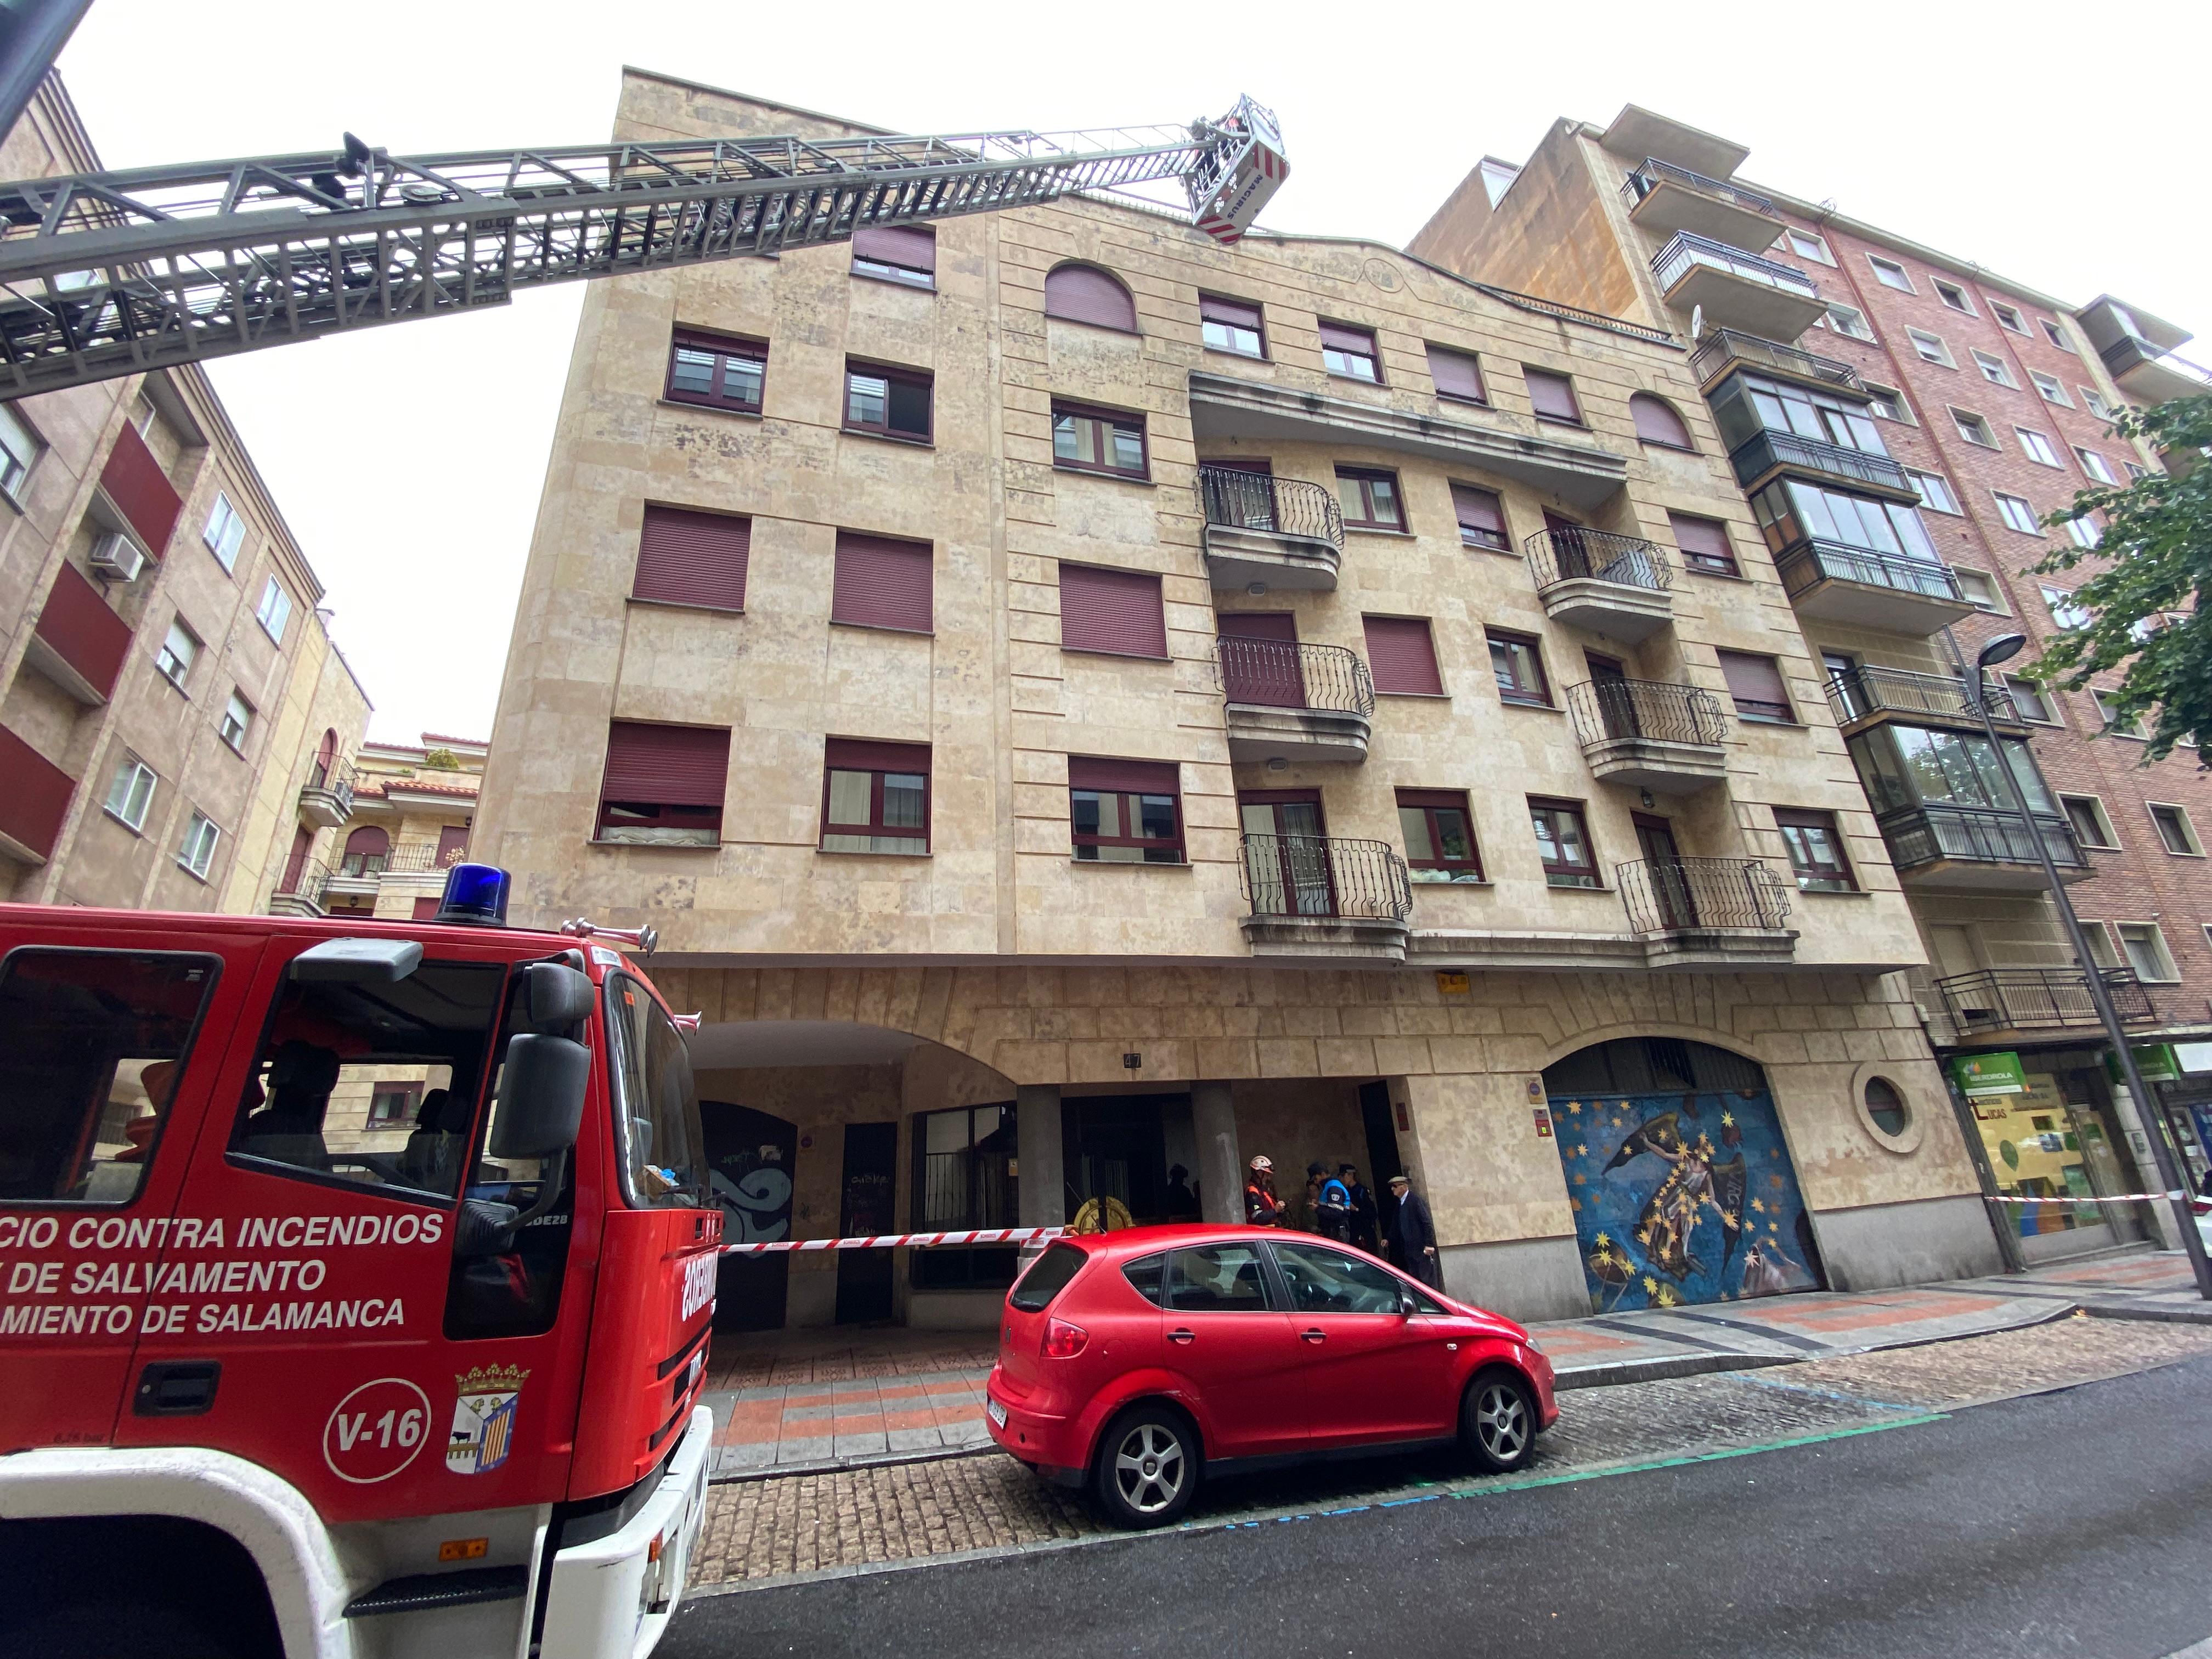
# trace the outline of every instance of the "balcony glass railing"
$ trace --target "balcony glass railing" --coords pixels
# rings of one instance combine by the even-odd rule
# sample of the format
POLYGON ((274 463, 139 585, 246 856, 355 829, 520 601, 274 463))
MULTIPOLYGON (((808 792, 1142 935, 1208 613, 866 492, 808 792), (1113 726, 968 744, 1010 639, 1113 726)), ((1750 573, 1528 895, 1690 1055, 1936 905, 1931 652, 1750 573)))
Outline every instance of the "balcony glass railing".
POLYGON ((1656 158, 1648 158, 1626 179, 1621 194, 1631 210, 1662 183, 1674 183, 1728 202, 1747 211, 1778 218, 1774 203, 1769 198, 1735 185, 1717 180, 1656 158))
POLYGON ((1818 300, 1818 289, 1813 280, 1796 270, 1689 232, 1678 232, 1653 258, 1650 264, 1662 292, 1670 292, 1693 268, 1701 265, 1812 301, 1818 300))
POLYGON ((1405 921, 1413 908, 1408 866, 1393 848, 1385 842, 1302 836, 1247 834, 1242 837, 1241 874, 1252 916, 1270 918, 1350 919, 1405 921))
MULTIPOLYGON (((1954 1025, 1965 1035, 1995 1030, 2097 1026, 2101 1023, 2083 970, 2071 967, 1993 969, 1937 979, 1935 982, 1954 1025)), ((2148 993, 2132 969, 2100 969, 2100 975, 2123 1024, 2148 1024, 2160 1017, 2148 993)))
POLYGON ((1321 485, 1238 470, 1200 465, 1199 470, 1198 496, 1207 524, 1323 542, 1341 551, 1345 536, 1336 495, 1321 485))
POLYGON ((1566 696, 1579 740, 1586 748, 1610 741, 1636 738, 1716 747, 1726 740, 1726 719, 1717 697, 1699 687, 1672 683, 1650 683, 1623 678, 1593 680, 1568 687, 1566 696))
POLYGON ((1760 860, 1686 858, 1668 860, 1641 860, 1616 866, 1616 878, 1633 932, 1647 935, 1711 929, 1780 930, 1790 908, 1785 886, 1760 860))
POLYGON ((1730 459, 1740 485, 1748 489, 1770 472, 1784 466, 1816 472, 1825 478, 1916 494, 1900 464, 1887 456, 1803 437, 1795 434, 1764 428, 1731 451, 1730 459))
POLYGON ((1691 354, 1691 366, 1700 384, 1708 384, 1731 368, 1747 366, 1814 380, 1861 394, 1865 388, 1853 366, 1795 347, 1733 330, 1723 329, 1708 333, 1691 354))
MULTIPOLYGON (((2016 811, 1925 803, 1881 814, 1876 819, 1896 866, 1901 870, 1943 860, 1974 863, 2034 866, 2039 863, 2034 842, 2016 811)), ((2033 814, 2034 826, 2056 865, 2063 869, 2084 869, 2087 864, 2069 824, 2063 817, 2033 814)))
POLYGON ((1583 579, 1659 592, 1668 592, 1671 584, 1670 567, 1658 545, 1642 538, 1577 526, 1544 530, 1525 538, 1523 545, 1540 592, 1565 581, 1583 579))
POLYGON ((1814 538, 1799 542, 1777 556, 1777 567, 1786 590, 1794 599, 1822 580, 1843 581, 1965 605, 1954 576, 1945 566, 1885 552, 1814 538))

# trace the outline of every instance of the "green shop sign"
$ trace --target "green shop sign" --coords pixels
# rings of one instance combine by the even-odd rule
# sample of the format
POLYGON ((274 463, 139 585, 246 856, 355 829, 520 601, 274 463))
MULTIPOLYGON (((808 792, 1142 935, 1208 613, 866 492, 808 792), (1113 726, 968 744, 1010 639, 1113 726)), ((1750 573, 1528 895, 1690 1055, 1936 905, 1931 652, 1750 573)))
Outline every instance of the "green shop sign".
MULTIPOLYGON (((2146 1084, 2180 1081, 2183 1073, 2172 1044, 2155 1044, 2152 1045, 2130 1045, 2138 1073, 2146 1084)), ((2116 1055, 2108 1049, 2103 1056, 2108 1076, 2114 1083, 2121 1082, 2120 1071, 2116 1055)))
POLYGON ((2027 1092, 2027 1086, 2019 1054, 2010 1051, 1954 1056, 1949 1060, 1953 1079, 1968 1100, 2027 1092))

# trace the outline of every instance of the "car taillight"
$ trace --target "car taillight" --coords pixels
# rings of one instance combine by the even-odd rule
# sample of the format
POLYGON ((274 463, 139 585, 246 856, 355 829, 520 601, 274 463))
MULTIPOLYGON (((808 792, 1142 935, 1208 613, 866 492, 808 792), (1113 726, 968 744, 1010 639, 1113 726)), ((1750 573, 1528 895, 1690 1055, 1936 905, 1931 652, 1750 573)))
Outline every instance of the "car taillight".
POLYGON ((1076 1357, 1083 1349, 1088 1341, 1088 1333, 1081 1328, 1057 1318, 1049 1319, 1042 1340, 1041 1352, 1043 1358, 1063 1358, 1076 1357))
POLYGON ((2192 1206, 2194 1212, 2199 1215, 2212 1215, 2212 1199, 2198 1199, 2192 1201, 2192 1206))

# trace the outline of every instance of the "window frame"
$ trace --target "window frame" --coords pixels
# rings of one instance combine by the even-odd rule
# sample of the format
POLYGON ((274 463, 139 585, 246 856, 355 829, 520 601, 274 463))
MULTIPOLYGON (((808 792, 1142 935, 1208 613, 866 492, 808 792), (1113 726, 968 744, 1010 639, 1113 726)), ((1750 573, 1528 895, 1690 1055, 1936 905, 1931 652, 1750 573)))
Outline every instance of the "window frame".
POLYGON ((2054 792, 2061 811, 2081 845, 2094 850, 2124 851, 2113 823, 2100 795, 2054 792), (2081 819, 2076 817, 2076 808, 2083 809, 2083 815, 2100 838, 2093 840, 2083 834, 2081 819))
POLYGON ((1999 356, 1970 346, 1969 355, 1982 376, 1991 384, 2009 389, 2020 389, 2018 382, 2014 377, 2010 365, 1999 356))
POLYGON ((218 489, 200 539, 226 572, 234 574, 236 563, 246 534, 246 522, 223 490, 218 489))
POLYGON ((1954 370, 1958 366, 1946 339, 1934 331, 1907 325, 1905 332, 1909 343, 1921 361, 1954 370), (1931 345, 1935 348, 1932 355, 1928 347, 1931 345))
POLYGON ((175 857, 176 864, 198 881, 207 881, 222 833, 219 826, 199 808, 192 808, 175 857), (195 841, 201 842, 195 854, 195 841))
POLYGON ((256 620, 272 642, 281 647, 293 610, 293 601, 277 577, 272 574, 268 578, 260 600, 256 608, 256 620))
POLYGON ((890 826, 884 821, 885 781, 890 775, 916 775, 911 766, 837 764, 830 759, 826 748, 823 772, 820 827, 815 849, 818 854, 874 857, 929 857, 933 852, 932 823, 933 814, 933 745, 906 745, 927 750, 928 759, 918 775, 922 778, 922 821, 918 830, 913 826, 890 826), (870 821, 864 824, 851 824, 830 818, 833 777, 841 772, 865 775, 870 779, 870 821), (883 840, 921 840, 921 849, 830 848, 823 844, 833 836, 883 840))
POLYGON ((1360 384, 1380 386, 1386 385, 1381 357, 1378 331, 1374 327, 1323 317, 1317 318, 1318 329, 1322 331, 1321 347, 1324 372, 1332 377, 1345 379, 1360 384), (1349 352, 1340 346, 1329 345, 1324 335, 1330 329, 1365 336, 1370 349, 1366 353, 1349 352), (1372 370, 1371 375, 1361 375, 1336 367, 1328 361, 1332 356, 1348 361, 1365 360, 1372 370))
POLYGON ((1425 355, 1430 365, 1433 393, 1441 401, 1475 407, 1488 408, 1492 406, 1479 352, 1424 340, 1425 355), (1473 374, 1478 393, 1474 396, 1443 389, 1435 374, 1435 361, 1438 354, 1465 362, 1473 374))
POLYGON ((2113 488, 2120 487, 2109 463, 2100 452, 2092 450, 2084 446, 2070 446, 2083 472, 2094 482, 2113 488))
POLYGON ((2162 927, 2156 921, 2115 921, 2112 924, 2121 957, 2140 981, 2149 985, 2178 983, 2184 978, 2164 936, 2162 927), (2141 941, 2148 946, 2148 953, 2160 970, 2156 974, 2146 973, 2131 947, 2130 932, 2148 937, 2141 941))
POLYGON ((1869 252, 1865 256, 1877 283, 1897 291, 1917 295, 1917 291, 1909 272, 1901 262, 1869 252))
POLYGON ((2057 706, 2046 690, 2020 676, 2004 676, 2003 679, 2005 689, 2015 711, 2025 723, 2055 726, 2063 726, 2057 706), (2024 705, 2021 698, 2024 691, 2029 695, 2030 702, 2024 705), (2040 709, 2040 714, 2027 713, 2029 706, 2040 709))
POLYGON ((2073 355, 2080 355, 2062 325, 2051 319, 2039 318, 2038 321, 2048 342, 2055 348, 2073 355))
POLYGON ((1981 613, 1994 615, 2008 615, 2009 611, 2004 603, 1994 573, 1978 566, 1954 564, 1948 567, 1959 586, 1962 596, 1981 613), (1987 585, 1989 603, 1984 604, 1969 591, 1969 578, 1987 585))
POLYGON ((1146 483, 1151 483, 1148 424, 1145 414, 1054 398, 1049 404, 1054 469, 1146 483), (1099 435, 1095 447, 1101 459, 1064 457, 1060 453, 1059 428, 1062 419, 1075 422, 1091 422, 1099 435), (1115 431, 1133 428, 1139 445, 1140 462, 1133 470, 1104 459, 1115 431))
POLYGON ((2039 518, 2030 502, 2025 498, 2005 491, 1992 489, 1991 495, 1996 504, 2001 521, 2014 532, 2040 538, 2043 532, 2039 518), (2020 516, 2024 516, 2027 523, 2020 522, 2020 516), (2015 516, 2014 508, 2020 509, 2015 516))
POLYGON ((1338 465, 1334 469, 1338 485, 1337 494, 1342 522, 1346 529, 1403 534, 1411 533, 1405 509, 1405 500, 1399 472, 1394 469, 1338 465), (1374 493, 1371 486, 1378 482, 1388 482, 1397 516, 1395 521, 1373 517, 1374 493), (1348 482, 1358 484, 1362 511, 1356 516, 1344 506, 1342 486, 1348 482))
MULTIPOLYGON (((1532 829, 1548 889, 1577 890, 1606 890, 1598 855, 1589 828, 1586 803, 1564 798, 1529 795, 1526 799, 1532 823, 1532 829), (1571 820, 1588 861, 1583 864, 1557 863, 1542 856, 1546 840, 1534 833, 1534 820, 1539 813, 1561 815, 1571 820), (1585 878, 1557 879, 1560 875, 1585 878)), ((1564 845, 1554 828, 1550 842, 1556 847, 1564 845)))
POLYGON ((2167 854, 2172 856, 2202 858, 2205 855, 2186 808, 2178 803, 2145 802, 2145 809, 2167 854), (2182 844, 2179 848, 2173 845, 2173 837, 2167 834, 2167 823, 2160 814, 2173 814, 2182 844))
POLYGON ((240 690, 234 688, 226 706, 217 728, 221 741, 243 758, 245 741, 251 734, 258 711, 240 690), (238 711, 244 710, 243 719, 238 718, 238 711), (237 728, 235 737, 231 730, 234 724, 237 728))
POLYGON ((2024 316, 2017 308, 2007 303, 1992 300, 1989 301, 1993 316, 2001 327, 2025 337, 2033 337, 2032 331, 2027 327, 2024 316))
POLYGON ((1931 274, 1929 278, 1932 288, 1940 302, 1953 310, 1969 316, 1979 316, 1970 295, 1961 284, 1931 274))
POLYGON ((2023 453, 2031 462, 2057 470, 2063 470, 2063 463, 2050 437, 2038 429, 2015 425, 2014 428, 2023 453))
POLYGON ((1996 439, 1994 430, 1985 417, 1972 410, 1947 404, 1947 409, 1961 439, 1977 447, 2001 453, 2001 446, 1996 439), (1978 437, 1973 434, 1978 430, 1985 435, 1978 437))
POLYGON ((1807 231, 1796 227, 1784 227, 1782 238, 1787 250, 1793 257, 1802 258, 1837 269, 1837 262, 1824 237, 1815 232, 1807 231), (1796 246, 1800 237, 1810 240, 1815 246, 1810 250, 1796 246))
POLYGON ((1868 381, 1863 383, 1869 394, 1869 410, 1875 417, 1899 424, 1917 425, 1917 421, 1912 411, 1910 402, 1903 390, 1868 381), (1885 403, 1893 405, 1893 410, 1884 406, 1885 403))
POLYGON ((102 800, 102 811, 135 835, 142 835, 161 781, 158 772, 127 747, 111 773, 110 786, 102 800), (135 817, 131 812, 133 796, 137 797, 135 817), (142 794, 138 787, 143 781, 144 787, 142 794))
POLYGON ((1436 872, 1436 876, 1413 875, 1412 879, 1419 884, 1474 885, 1488 884, 1468 791, 1401 788, 1394 791, 1394 803, 1400 816, 1400 839, 1404 845, 1407 871, 1436 872), (1441 811, 1458 811, 1463 819, 1469 854, 1466 859, 1452 859, 1443 854, 1443 840, 1435 815, 1441 811), (1409 811, 1422 813, 1432 856, 1424 859, 1415 857, 1411 842, 1406 837, 1403 817, 1409 811))
POLYGON ((1860 891, 1836 814, 1833 811, 1775 806, 1772 810, 1777 829, 1784 842, 1798 890, 1813 893, 1846 893, 1860 891), (1792 836, 1791 831, 1815 831, 1826 836, 1836 856, 1834 864, 1824 863, 1814 856, 1814 847, 1792 836))
POLYGON ((1735 554, 1726 521, 1668 508, 1669 529, 1685 569, 1703 575, 1741 579, 1742 575, 1741 562, 1735 554), (1720 555, 1689 548, 1683 544, 1681 527, 1684 522, 1710 526, 1717 531, 1725 552, 1720 555))
POLYGON ((1723 675, 1723 687, 1739 720, 1755 725, 1774 726, 1797 726, 1802 725, 1796 717, 1780 658, 1770 653, 1716 648, 1716 659, 1723 675), (1746 699, 1738 696, 1728 683, 1726 663, 1731 658, 1764 663, 1771 668, 1783 692, 1783 700, 1778 703, 1770 699, 1746 699), (1747 709, 1747 700, 1753 706, 1747 709), (1767 711, 1779 709, 1778 714, 1767 711))
POLYGON ((1842 337, 1870 343, 1878 343, 1878 337, 1863 309, 1831 300, 1820 320, 1820 325, 1842 337))
POLYGON ((1199 295, 1201 349, 1253 361, 1270 361, 1263 302, 1200 291, 1199 295), (1248 351, 1234 344, 1220 344, 1207 337, 1207 329, 1237 330, 1254 335, 1257 349, 1248 351), (1249 326, 1205 315, 1207 304, 1237 307, 1251 312, 1255 320, 1249 326))
POLYGON ((2031 385, 2046 403, 2057 407, 2073 408, 2073 401, 2058 379, 2045 373, 2030 368, 2028 372, 2031 385))
POLYGON ((26 488, 48 445, 14 403, 0 406, 0 494, 21 508, 26 488), (18 454, 16 443, 9 441, 19 438, 27 453, 18 454))
POLYGON ((1676 453, 1695 454, 1698 451, 1686 419, 1671 402, 1656 393, 1639 390, 1632 393, 1629 400, 1631 420, 1641 446, 1662 447, 1676 453), (1656 437, 1646 433, 1636 417, 1639 408, 1655 408, 1665 412, 1681 430, 1682 437, 1679 443, 1671 438, 1656 437))
POLYGON ((1483 630, 1495 686, 1501 702, 1510 706, 1556 708, 1542 657, 1542 642, 1540 636, 1514 630, 1487 627, 1483 630), (1534 688, 1522 684, 1518 665, 1524 659, 1534 672, 1534 688), (1511 686, 1498 671, 1501 649, 1511 665, 1511 686))
POLYGON ((1486 551, 1511 553, 1512 546, 1502 492, 1482 486, 1450 480, 1447 485, 1454 503, 1455 523, 1462 546, 1486 551), (1484 497, 1495 505, 1498 527, 1493 532, 1486 526, 1470 526, 1459 511, 1462 492, 1484 497), (1496 541, 1475 538, 1495 534, 1496 541))
POLYGON ((656 800, 640 796, 611 794, 608 775, 617 743, 615 728, 655 725, 659 723, 611 720, 593 817, 592 845, 644 846, 665 848, 715 850, 720 846, 728 794, 727 775, 731 727, 683 727, 688 731, 719 732, 724 736, 722 797, 710 803, 656 800), (609 829, 681 830, 691 839, 635 842, 616 840, 608 835, 609 829), (619 819, 609 816, 617 808, 623 811, 619 819))
MULTIPOLYGON (((934 264, 927 269, 860 253, 856 235, 848 274, 869 280, 884 282, 922 291, 935 291, 934 264)), ((924 232, 929 235, 933 247, 935 238, 933 226, 902 225, 894 228, 924 232)))
POLYGON ((2098 419, 2110 421, 2113 416, 2112 406, 2101 392, 2092 387, 2077 384, 2075 389, 2081 398, 2082 408, 2098 419))
POLYGON ((1933 511, 1953 516, 1964 516, 1964 511, 1955 490, 1946 475, 1939 471, 1906 466, 1902 469, 1921 498, 1918 505, 1924 510, 1933 511), (1941 505, 1930 500, 1921 480, 1932 480, 1940 487, 1945 503, 1941 505))
POLYGON ((180 613, 173 613, 172 622, 155 653, 155 672, 177 691, 189 696, 188 681, 206 646, 184 620, 180 613), (179 655, 175 646, 180 635, 188 649, 179 655))
POLYGON ((923 447, 933 446, 934 422, 933 374, 932 371, 848 357, 845 367, 841 430, 923 447), (925 394, 926 427, 920 434, 891 426, 891 387, 896 384, 921 388, 925 394), (884 383, 884 417, 881 423, 856 419, 853 412, 854 382, 856 376, 880 380, 884 383))
POLYGON ((1068 786, 1071 858, 1073 862, 1131 866, 1187 867, 1189 864, 1185 820, 1182 810, 1179 786, 1168 791, 1076 783, 1072 777, 1068 786), (1167 799, 1173 827, 1167 836, 1112 836, 1077 830, 1073 799, 1079 793, 1114 798, 1118 801, 1119 822, 1126 827, 1142 823, 1141 805, 1147 798, 1167 799), (1111 860, 1099 857, 1085 858, 1081 850, 1085 848, 1121 847, 1136 848, 1148 854, 1154 851, 1171 851, 1173 857, 1111 860), (1136 813, 1129 810, 1133 802, 1140 808, 1136 813))
MULTIPOLYGON (((1009 1225, 1018 1218, 1017 1176, 1008 1172, 1018 1158, 986 1151, 982 1143, 1016 1127, 1016 1103, 1010 1100, 946 1108, 913 1115, 910 1131, 915 1227, 936 1231, 975 1231, 1009 1225), (958 1158, 962 1162, 964 1204, 959 1216, 947 1216, 929 1209, 929 1163, 933 1158, 958 1158), (957 1115, 963 1119, 963 1145, 954 1152, 931 1152, 929 1120, 957 1115), (975 1133, 976 1115, 988 1110, 1000 1114, 997 1127, 980 1138, 975 1133), (1000 1190, 1003 1204, 994 1206, 985 1199, 986 1183, 994 1179, 1007 1183, 1000 1190)), ((1003 1290, 1014 1285, 1019 1268, 1019 1248, 1012 1245, 978 1245, 913 1252, 910 1282, 916 1290, 1003 1290)))
POLYGON ((766 368, 770 346, 767 341, 678 327, 672 331, 661 395, 663 401, 758 417, 764 409, 766 368), (715 360, 706 393, 694 393, 678 386, 675 374, 679 350, 711 353, 715 360), (750 400, 722 396, 729 360, 733 358, 752 363, 757 370, 758 395, 750 400))
POLYGON ((2047 583, 2039 585, 2039 592, 2054 623, 2063 630, 2088 626, 2094 619, 2091 612, 2074 603, 2074 591, 2059 588, 2047 583), (2061 611, 2070 611, 2081 617, 2081 621, 2068 623, 2061 615, 2061 611))
POLYGON ((1571 374, 1542 366, 1523 363, 1524 390, 1529 398, 1533 418, 1540 422, 1588 429, 1587 414, 1583 411, 1571 374), (1545 412, 1538 407, 1534 386, 1537 380, 1556 380, 1563 390, 1571 415, 1559 415, 1545 412))
POLYGON ((2100 717, 2101 732, 2128 740, 2148 742, 2148 735, 2142 728, 2141 714, 2132 716, 2124 724, 2114 713, 2107 699, 2117 696, 2117 692, 2100 688, 2091 688, 2090 696, 2100 717))

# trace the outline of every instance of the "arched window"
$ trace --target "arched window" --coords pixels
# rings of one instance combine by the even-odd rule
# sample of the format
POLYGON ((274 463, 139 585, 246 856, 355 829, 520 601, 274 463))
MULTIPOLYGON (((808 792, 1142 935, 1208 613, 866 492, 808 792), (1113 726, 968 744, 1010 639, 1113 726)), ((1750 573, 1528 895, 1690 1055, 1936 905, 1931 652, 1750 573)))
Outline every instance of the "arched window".
POLYGON ((386 829, 374 825, 366 825, 353 830, 347 837, 341 861, 340 874, 349 877, 372 876, 380 873, 386 866, 390 849, 390 839, 386 829))
POLYGON ((1652 394, 1639 392, 1631 396, 1630 407, 1638 435, 1644 443, 1688 451, 1695 450, 1691 436, 1681 417, 1671 405, 1652 394))
POLYGON ((1065 263, 1051 270, 1045 280, 1045 309, 1048 316, 1133 333, 1138 331, 1135 307, 1127 289, 1113 274, 1094 266, 1065 263))
POLYGON ((326 729, 319 744, 309 784, 309 787, 320 788, 326 787, 331 773, 338 741, 337 735, 333 729, 326 729))

